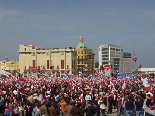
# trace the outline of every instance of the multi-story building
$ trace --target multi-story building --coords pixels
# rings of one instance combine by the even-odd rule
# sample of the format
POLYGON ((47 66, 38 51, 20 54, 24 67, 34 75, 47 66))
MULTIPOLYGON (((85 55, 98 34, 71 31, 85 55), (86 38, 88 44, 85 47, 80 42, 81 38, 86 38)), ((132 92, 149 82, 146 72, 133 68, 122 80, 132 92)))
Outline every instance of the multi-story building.
POLYGON ((77 68, 79 71, 83 71, 84 74, 93 74, 94 70, 93 72, 93 68, 95 67, 95 62, 94 58, 95 54, 94 54, 92 49, 87 48, 85 44, 83 43, 83 39, 81 36, 79 39, 79 42, 77 46, 76 45, 77 57, 77 68))
POLYGON ((70 74, 76 74, 77 72, 77 68, 76 70, 77 64, 77 54, 75 49, 70 47, 68 48, 63 49, 55 48, 44 48, 39 46, 31 45, 20 45, 19 48, 19 64, 20 72, 23 73, 29 73, 33 72, 40 71, 44 73, 50 74, 54 75, 59 76, 65 75, 66 72, 70 74))
POLYGON ((132 58, 131 53, 123 52, 123 48, 120 46, 113 45, 109 44, 103 44, 101 45, 100 45, 98 50, 99 52, 99 67, 103 67, 103 65, 110 65, 111 67, 111 72, 116 72, 116 71, 120 73, 132 73, 132 58))
POLYGON ((19 69, 19 62, 14 60, 10 60, 10 62, 7 57, 7 55, 3 61, 0 61, 0 69, 10 71, 18 71, 19 69))

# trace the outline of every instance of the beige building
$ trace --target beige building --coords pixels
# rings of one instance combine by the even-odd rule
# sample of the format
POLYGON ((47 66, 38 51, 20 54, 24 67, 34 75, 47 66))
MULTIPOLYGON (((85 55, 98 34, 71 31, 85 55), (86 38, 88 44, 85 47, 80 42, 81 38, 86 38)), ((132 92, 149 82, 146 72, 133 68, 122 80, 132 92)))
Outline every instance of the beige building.
POLYGON ((53 75, 60 76, 65 75, 66 70, 68 74, 77 74, 77 53, 75 49, 71 48, 62 49, 56 48, 49 48, 49 49, 38 46, 30 45, 22 45, 22 43, 19 47, 19 63, 20 73, 28 73, 40 71, 44 73, 52 74, 53 75))
POLYGON ((81 36, 79 39, 79 42, 77 46, 76 45, 77 57, 77 68, 78 70, 83 72, 85 74, 93 74, 94 72, 93 68, 95 68, 95 58, 94 60, 95 53, 94 55, 93 50, 86 47, 83 41, 83 39, 81 36))
POLYGON ((0 69, 9 71, 13 70, 11 71, 18 71, 19 69, 19 62, 15 61, 16 60, 11 60, 9 61, 7 57, 7 55, 4 60, 0 61, 0 69))

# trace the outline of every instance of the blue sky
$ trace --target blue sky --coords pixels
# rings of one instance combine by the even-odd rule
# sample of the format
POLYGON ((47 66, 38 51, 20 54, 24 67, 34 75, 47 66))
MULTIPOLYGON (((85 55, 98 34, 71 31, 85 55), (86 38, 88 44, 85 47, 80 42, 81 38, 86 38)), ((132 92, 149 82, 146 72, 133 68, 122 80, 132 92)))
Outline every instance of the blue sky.
POLYGON ((96 56, 96 60, 98 60, 98 48, 100 44, 114 44, 123 47, 125 52, 135 52, 138 59, 137 63, 133 63, 135 69, 141 64, 144 67, 155 67, 155 54, 154 50, 155 38, 155 0, 19 0, 0 0, 0 60, 3 60, 5 56, 8 56, 10 60, 14 58, 18 59, 18 54, 19 44, 33 44, 38 45, 49 48, 59 47, 60 48, 71 47, 75 47, 78 43, 78 38, 83 36, 84 42, 88 48, 92 48, 96 56))

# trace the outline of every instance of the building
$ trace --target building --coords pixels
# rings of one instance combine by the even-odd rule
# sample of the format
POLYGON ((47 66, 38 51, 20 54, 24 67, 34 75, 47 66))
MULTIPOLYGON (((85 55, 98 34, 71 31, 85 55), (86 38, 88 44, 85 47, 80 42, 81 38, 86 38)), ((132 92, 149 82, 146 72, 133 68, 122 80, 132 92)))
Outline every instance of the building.
POLYGON ((7 55, 4 60, 0 61, 0 69, 8 71, 19 71, 19 62, 18 62, 14 60, 10 60, 9 62, 7 55))
POLYGON ((144 74, 142 73, 147 74, 151 74, 151 73, 155 74, 155 68, 139 68, 138 71, 138 73, 141 73, 144 74))
POLYGON ((101 44, 98 49, 99 55, 99 68, 101 68, 105 66, 106 65, 110 65, 111 69, 109 70, 109 74, 113 72, 126 73, 132 73, 132 58, 131 53, 123 52, 123 48, 120 46, 113 45, 109 44, 101 44))
POLYGON ((93 74, 94 72, 93 68, 95 67, 95 60, 94 58, 95 54, 94 54, 92 49, 87 48, 85 44, 83 43, 83 39, 81 36, 79 39, 79 42, 77 46, 76 45, 77 57, 77 67, 78 71, 81 71, 85 74, 93 74))
POLYGON ((67 73, 72 74, 76 74, 77 72, 77 68, 76 70, 77 64, 77 54, 75 49, 70 47, 68 48, 63 49, 55 48, 44 48, 39 46, 31 45, 22 45, 22 43, 19 47, 19 63, 20 73, 33 73, 38 71, 43 73, 50 74, 57 76, 62 76, 66 74, 67 73))

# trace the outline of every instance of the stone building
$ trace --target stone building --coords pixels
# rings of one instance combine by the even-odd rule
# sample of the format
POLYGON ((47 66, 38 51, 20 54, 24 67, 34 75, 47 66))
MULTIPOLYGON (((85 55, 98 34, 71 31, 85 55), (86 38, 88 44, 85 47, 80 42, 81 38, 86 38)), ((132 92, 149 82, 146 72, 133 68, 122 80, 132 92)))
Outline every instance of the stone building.
POLYGON ((95 67, 95 60, 94 58, 95 54, 94 54, 92 49, 86 48, 88 47, 84 44, 83 39, 81 36, 79 39, 79 42, 77 46, 76 45, 77 57, 77 67, 78 71, 82 71, 84 75, 85 74, 93 74, 94 72, 93 68, 95 67))
POLYGON ((62 76, 66 74, 66 73, 71 74, 76 74, 77 72, 77 53, 75 49, 70 47, 68 48, 63 49, 55 48, 44 48, 39 46, 31 45, 25 45, 21 44, 19 47, 19 65, 20 73, 31 73, 40 72, 48 74, 51 74, 57 76, 62 76))

